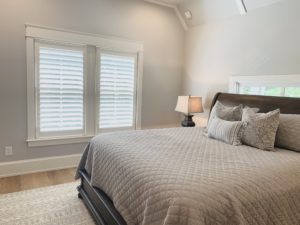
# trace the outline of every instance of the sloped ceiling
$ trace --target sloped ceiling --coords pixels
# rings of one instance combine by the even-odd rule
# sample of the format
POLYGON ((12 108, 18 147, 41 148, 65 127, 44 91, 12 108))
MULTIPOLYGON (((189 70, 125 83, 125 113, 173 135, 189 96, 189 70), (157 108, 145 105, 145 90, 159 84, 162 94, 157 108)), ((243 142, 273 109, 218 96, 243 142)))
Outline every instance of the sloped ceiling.
POLYGON ((259 8, 273 4, 282 0, 244 0, 246 6, 248 10, 252 10, 258 8, 259 8))
POLYGON ((185 0, 155 0, 156 2, 161 3, 167 4, 174 5, 182 4, 185 0))
MULTIPOLYGON (((199 24, 214 21, 225 19, 241 13, 240 9, 239 4, 241 4, 241 0, 187 0, 180 2, 177 6, 183 16, 186 10, 190 10, 193 15, 193 20, 186 20, 186 22, 189 27, 199 25, 199 24)), ((251 13, 251 11, 262 7, 269 6, 275 3, 282 1, 283 0, 243 0, 248 12, 251 13)))
POLYGON ((185 19, 188 26, 190 27, 195 26, 200 24, 217 20, 220 20, 240 13, 237 5, 236 0, 185 0, 185 1, 181 3, 177 6, 181 14, 182 14, 183 16, 185 11, 190 10, 192 14, 192 20, 189 20, 185 19))
MULTIPOLYGON (((225 19, 241 13, 239 5, 242 0, 144 0, 149 1, 155 3, 159 3, 171 5, 176 6, 182 18, 189 28, 204 23, 225 19), (193 17, 192 20, 187 20, 184 15, 187 10, 191 11, 193 17)), ((284 0, 243 0, 244 3, 249 13, 250 12, 258 8, 264 7, 284 0)))

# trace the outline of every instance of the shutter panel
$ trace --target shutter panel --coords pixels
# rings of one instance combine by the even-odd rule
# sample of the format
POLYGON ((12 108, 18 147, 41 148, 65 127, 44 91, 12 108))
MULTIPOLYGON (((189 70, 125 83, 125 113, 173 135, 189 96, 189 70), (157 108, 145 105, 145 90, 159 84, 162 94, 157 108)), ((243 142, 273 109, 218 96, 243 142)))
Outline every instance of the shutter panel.
POLYGON ((84 59, 83 50, 79 50, 70 48, 56 47, 46 47, 40 46, 39 50, 39 123, 40 133, 51 132, 66 132, 83 130, 84 126, 84 106, 83 102, 84 98, 84 59))
POLYGON ((115 54, 105 53, 101 53, 100 58, 100 92, 99 115, 99 129, 116 128, 133 128, 135 125, 135 115, 134 111, 135 107, 135 76, 136 60, 135 56, 124 56, 115 54))

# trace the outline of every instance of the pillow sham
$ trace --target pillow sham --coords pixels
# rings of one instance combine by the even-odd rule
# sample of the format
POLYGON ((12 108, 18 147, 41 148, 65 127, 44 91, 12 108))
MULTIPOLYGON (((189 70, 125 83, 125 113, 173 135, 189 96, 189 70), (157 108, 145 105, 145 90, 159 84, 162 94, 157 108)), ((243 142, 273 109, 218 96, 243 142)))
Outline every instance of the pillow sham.
POLYGON ((241 121, 243 110, 243 106, 241 105, 232 107, 223 105, 221 102, 217 101, 211 111, 207 127, 207 131, 208 130, 212 121, 215 117, 217 117, 223 120, 230 121, 241 121))
POLYGON ((276 146, 278 147, 296 151, 300 152, 300 115, 285 114, 281 114, 279 118, 279 126, 276 138, 276 146))
POLYGON ((272 111, 268 113, 256 113, 252 110, 248 109, 243 111, 242 121, 247 122, 247 126, 244 131, 242 138, 242 142, 247 145, 258 148, 263 150, 274 151, 275 140, 277 131, 279 124, 279 119, 280 111, 279 109, 272 111))
POLYGON ((245 122, 237 121, 226 121, 221 119, 217 117, 215 117, 211 122, 210 126, 208 130, 208 137, 216 139, 235 146, 239 145, 243 145, 242 144, 241 140, 243 131, 246 125, 246 123, 245 122))

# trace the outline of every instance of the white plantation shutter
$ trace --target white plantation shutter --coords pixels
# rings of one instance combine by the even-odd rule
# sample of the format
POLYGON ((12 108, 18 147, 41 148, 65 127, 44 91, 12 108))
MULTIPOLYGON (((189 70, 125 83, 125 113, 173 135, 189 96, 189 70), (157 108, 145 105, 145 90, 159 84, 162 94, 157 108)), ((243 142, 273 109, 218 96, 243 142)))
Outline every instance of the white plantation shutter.
POLYGON ((70 47, 62 47, 56 46, 40 45, 38 53, 39 60, 38 77, 38 85, 39 89, 38 96, 38 112, 39 132, 40 136, 48 136, 60 134, 79 134, 83 132, 84 128, 84 54, 82 49, 70 47))
POLYGON ((123 40, 119 38, 87 34, 79 32, 62 30, 58 28, 50 28, 26 25, 26 52, 27 74, 27 127, 28 133, 27 142, 29 147, 77 143, 86 143, 95 135, 100 132, 128 129, 140 129, 141 123, 142 86, 144 46, 142 42, 130 40, 123 40))
POLYGON ((136 56, 131 56, 113 53, 100 53, 100 69, 99 102, 99 129, 126 128, 134 128, 135 126, 136 83, 136 56))

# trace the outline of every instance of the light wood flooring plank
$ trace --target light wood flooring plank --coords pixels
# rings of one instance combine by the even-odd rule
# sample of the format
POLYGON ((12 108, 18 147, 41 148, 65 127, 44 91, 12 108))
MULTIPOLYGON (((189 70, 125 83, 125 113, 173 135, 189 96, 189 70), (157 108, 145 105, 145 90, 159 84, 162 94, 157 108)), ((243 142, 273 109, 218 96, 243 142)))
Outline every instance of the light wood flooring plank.
POLYGON ((2 194, 14 192, 21 191, 20 178, 19 176, 12 176, 14 177, 0 178, 0 194, 2 194))
POLYGON ((31 189, 48 186, 72 182, 74 181, 74 177, 76 170, 75 168, 69 168, 71 169, 66 169, 36 173, 17 176, 4 178, 0 178, 0 194, 2 194, 14 192, 31 189))

